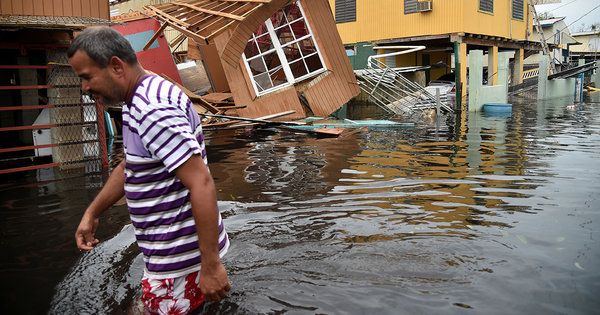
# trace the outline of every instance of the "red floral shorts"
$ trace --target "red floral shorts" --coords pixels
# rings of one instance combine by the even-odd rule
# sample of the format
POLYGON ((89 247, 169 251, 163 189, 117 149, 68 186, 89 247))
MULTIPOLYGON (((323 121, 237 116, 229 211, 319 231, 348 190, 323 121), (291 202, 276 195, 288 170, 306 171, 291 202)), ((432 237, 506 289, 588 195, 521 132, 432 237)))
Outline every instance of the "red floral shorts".
POLYGON ((202 305, 205 299, 199 287, 200 276, 200 272, 198 271, 181 277, 162 279, 151 279, 144 276, 142 280, 142 294, 141 299, 146 313, 155 314, 186 314, 202 305))

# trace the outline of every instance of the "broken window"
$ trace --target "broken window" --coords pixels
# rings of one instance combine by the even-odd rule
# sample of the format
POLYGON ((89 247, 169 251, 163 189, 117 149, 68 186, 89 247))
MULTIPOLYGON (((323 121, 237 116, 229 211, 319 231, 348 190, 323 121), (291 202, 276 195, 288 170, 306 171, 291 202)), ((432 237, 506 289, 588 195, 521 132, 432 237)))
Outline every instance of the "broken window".
POLYGON ((252 37, 248 42, 244 51, 243 57, 257 95, 262 95, 319 74, 326 70, 322 58, 303 13, 300 3, 296 1, 288 5, 281 10, 275 13, 253 33, 252 37))

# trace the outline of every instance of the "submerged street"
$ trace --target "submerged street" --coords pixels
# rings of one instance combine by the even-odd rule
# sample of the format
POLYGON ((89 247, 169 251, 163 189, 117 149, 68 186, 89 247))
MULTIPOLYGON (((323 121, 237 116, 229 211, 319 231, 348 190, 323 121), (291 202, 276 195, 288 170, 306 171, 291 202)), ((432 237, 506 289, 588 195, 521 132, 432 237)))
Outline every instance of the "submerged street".
MULTIPOLYGON (((568 99, 543 102, 514 101, 512 114, 466 113, 453 130, 438 133, 417 129, 372 129, 341 138, 323 139, 276 129, 206 132, 209 165, 218 191, 219 203, 232 244, 225 259, 233 288, 229 298, 219 304, 206 306, 205 311, 231 314, 280 313, 307 314, 456 314, 471 308, 479 313, 499 313, 590 314, 598 311, 600 284, 600 167, 600 93, 594 93, 588 102, 574 105, 568 99)), ((101 313, 118 314, 127 311, 138 294, 143 265, 124 204, 115 207, 101 221, 99 232, 102 244, 91 253, 81 254, 74 245, 73 235, 82 212, 99 190, 106 175, 57 174, 51 170, 6 177, 0 185, 1 276, 5 283, 0 290, 0 313, 101 313)), ((122 155, 119 144, 113 146, 113 165, 122 155)))

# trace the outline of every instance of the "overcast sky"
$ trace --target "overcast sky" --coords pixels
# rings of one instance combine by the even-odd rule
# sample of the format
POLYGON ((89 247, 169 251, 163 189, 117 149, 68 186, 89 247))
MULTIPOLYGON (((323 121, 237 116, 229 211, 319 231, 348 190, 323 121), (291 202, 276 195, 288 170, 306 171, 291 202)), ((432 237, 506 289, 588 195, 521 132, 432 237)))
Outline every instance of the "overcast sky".
POLYGON ((566 17, 565 20, 567 25, 573 23, 569 28, 571 32, 576 32, 584 22, 587 28, 594 23, 600 23, 600 6, 580 20, 575 21, 596 7, 600 5, 600 0, 563 0, 558 4, 553 4, 537 5, 536 10, 538 13, 549 12, 556 17, 566 17))

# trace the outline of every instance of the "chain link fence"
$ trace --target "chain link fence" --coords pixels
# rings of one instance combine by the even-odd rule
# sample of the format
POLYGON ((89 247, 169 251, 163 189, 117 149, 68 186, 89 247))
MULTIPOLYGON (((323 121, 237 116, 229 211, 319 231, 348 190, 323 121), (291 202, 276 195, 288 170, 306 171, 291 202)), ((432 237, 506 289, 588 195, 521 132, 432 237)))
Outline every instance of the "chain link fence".
POLYGON ((106 141, 106 134, 104 128, 104 113, 88 95, 83 95, 80 80, 67 63, 66 49, 50 50, 46 54, 50 66, 48 72, 47 83, 49 87, 47 91, 48 103, 53 105, 50 115, 50 123, 55 125, 51 130, 51 139, 54 146, 52 150, 53 161, 59 164, 61 170, 85 168, 86 173, 100 172, 107 156, 106 141))

